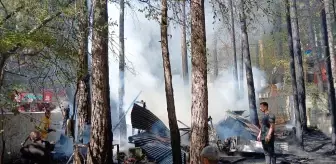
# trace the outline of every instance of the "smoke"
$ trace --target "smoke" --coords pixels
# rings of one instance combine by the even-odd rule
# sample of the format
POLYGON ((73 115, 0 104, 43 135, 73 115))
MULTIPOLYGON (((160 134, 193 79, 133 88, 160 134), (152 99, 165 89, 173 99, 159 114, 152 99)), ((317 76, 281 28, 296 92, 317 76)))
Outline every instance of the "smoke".
MULTIPOLYGON (((168 127, 168 120, 166 106, 166 100, 164 86, 162 61, 160 39, 160 27, 158 22, 154 21, 150 21, 145 17, 143 13, 136 12, 137 8, 132 10, 127 8, 125 12, 125 48, 126 62, 127 66, 131 66, 135 70, 136 74, 132 74, 129 70, 125 72, 125 99, 124 103, 125 111, 140 91, 143 91, 138 100, 143 100, 147 103, 147 108, 160 118, 168 127)), ((239 90, 233 86, 239 82, 234 80, 231 69, 226 70, 220 70, 218 79, 214 82, 208 81, 209 105, 209 116, 212 116, 214 123, 220 121, 225 115, 225 111, 230 110, 246 110, 248 114, 248 103, 246 82, 243 83, 245 88, 244 97, 238 101, 236 90, 239 90)), ((190 86, 184 86, 181 76, 181 34, 180 28, 174 28, 170 25, 169 32, 172 36, 169 40, 169 47, 174 91, 175 103, 177 119, 190 126, 191 108, 191 91, 190 86)), ((113 35, 110 47, 115 48, 110 50, 110 79, 111 99, 118 100, 119 73, 118 66, 116 44, 118 36, 113 35)), ((207 40, 210 45, 213 39, 214 31, 211 8, 208 3, 206 5, 206 20, 207 40)), ((111 20, 118 22, 119 14, 119 7, 114 5, 109 5, 109 15, 111 20)), ((264 73, 253 67, 253 70, 255 83, 261 83, 262 87, 265 82, 264 73)), ((118 33, 118 26, 110 27, 110 32, 118 33)), ((126 117, 127 124, 130 124, 130 112, 126 117)), ((261 87, 256 87, 256 92, 260 91, 261 87)), ((224 40, 230 38, 223 34, 224 40)), ((189 60, 189 70, 191 70, 190 65, 190 57, 189 60)), ((112 118, 117 119, 118 115, 112 118)))

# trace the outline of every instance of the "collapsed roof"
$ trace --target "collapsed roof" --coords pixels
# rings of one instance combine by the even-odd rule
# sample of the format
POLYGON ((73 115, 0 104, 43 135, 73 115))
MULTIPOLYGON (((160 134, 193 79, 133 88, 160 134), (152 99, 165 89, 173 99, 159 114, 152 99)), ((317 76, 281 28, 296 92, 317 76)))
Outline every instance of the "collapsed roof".
MULTIPOLYGON (((160 119, 147 109, 137 104, 134 104, 131 114, 131 119, 132 127, 144 131, 129 137, 129 141, 142 149, 149 159, 153 159, 160 164, 172 164, 172 158, 170 138, 170 131, 160 119)), ((240 115, 242 112, 235 113, 233 112, 227 112, 226 117, 214 126, 214 130, 217 135, 218 139, 223 140, 232 137, 238 137, 248 140, 256 140, 259 130, 258 128, 240 115)), ((182 151, 183 160, 185 151, 182 151)))
MULTIPOLYGON (((170 140, 170 132, 163 122, 151 112, 145 108, 138 105, 134 104, 131 114, 131 119, 132 127, 138 129, 146 131, 129 137, 129 141, 135 144, 136 147, 140 147, 144 152, 148 158, 155 161, 160 164, 169 164, 173 163, 172 154, 172 150, 170 140)), ((182 151, 182 161, 185 161, 184 158, 185 151, 182 151)))

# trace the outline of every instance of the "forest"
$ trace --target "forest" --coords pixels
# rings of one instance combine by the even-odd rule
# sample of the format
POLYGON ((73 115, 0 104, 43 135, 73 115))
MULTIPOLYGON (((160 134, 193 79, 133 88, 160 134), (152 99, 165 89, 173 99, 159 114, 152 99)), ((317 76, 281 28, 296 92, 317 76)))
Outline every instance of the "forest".
MULTIPOLYGON (((336 5, 334 0, 127 0, 0 0, 0 132, 0 164, 11 163, 86 163, 90 164, 123 163, 172 163, 176 164, 231 163, 265 163, 263 143, 257 139, 263 130, 265 113, 262 109, 262 103, 267 101, 270 113, 276 117, 270 126, 274 137, 275 152, 281 149, 282 153, 277 153, 277 161, 284 163, 333 163, 336 159, 336 98, 335 94, 336 74, 336 5), (259 145, 260 149, 249 150, 249 155, 234 154, 231 141, 238 145, 238 139, 234 137, 242 138, 252 145, 259 145), (33 155, 25 156, 24 150, 30 151, 30 146, 36 144, 34 137, 44 144, 42 155, 33 159, 33 155), (204 156, 204 151, 210 147, 220 152, 214 160, 204 156)), ((235 146, 235 152, 244 151, 235 146)))

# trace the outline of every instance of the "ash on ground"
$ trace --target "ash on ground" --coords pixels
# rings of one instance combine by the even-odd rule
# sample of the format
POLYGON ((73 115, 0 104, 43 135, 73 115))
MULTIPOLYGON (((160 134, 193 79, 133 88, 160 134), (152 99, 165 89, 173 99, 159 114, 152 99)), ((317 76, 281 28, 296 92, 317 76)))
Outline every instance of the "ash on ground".
MULTIPOLYGON (((277 125, 276 132, 277 140, 282 141, 288 142, 289 153, 285 154, 281 154, 277 155, 277 164, 318 164, 334 164, 336 160, 336 156, 332 149, 331 139, 323 133, 317 129, 309 128, 303 137, 304 141, 304 149, 303 151, 299 145, 298 146, 293 133, 292 135, 285 130, 286 129, 284 125, 277 125)), ((252 156, 246 157, 245 161, 236 162, 242 164, 264 164, 265 161, 263 156, 252 156)))

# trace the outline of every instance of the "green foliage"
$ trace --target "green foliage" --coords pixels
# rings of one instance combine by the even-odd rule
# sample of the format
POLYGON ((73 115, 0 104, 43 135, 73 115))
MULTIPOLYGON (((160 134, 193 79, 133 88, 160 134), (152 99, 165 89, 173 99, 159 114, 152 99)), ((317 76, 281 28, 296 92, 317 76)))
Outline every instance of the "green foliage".
MULTIPOLYGON (((0 26, 1 30, 0 35, 0 56, 17 46, 20 48, 15 52, 10 54, 8 61, 13 63, 18 59, 24 58, 24 68, 13 67, 9 66, 8 71, 14 73, 5 76, 13 76, 8 84, 13 82, 24 85, 25 92, 34 88, 48 87, 51 88, 57 86, 74 83, 75 75, 73 69, 76 66, 78 58, 77 51, 78 47, 76 35, 78 32, 75 28, 77 24, 75 22, 78 11, 75 4, 67 5, 70 1, 51 1, 29 0, 20 0, 14 1, 6 0, 2 0, 4 5, 0 5, 0 20, 2 20, 0 26), (34 50, 34 54, 25 55, 22 50, 34 50), (15 11, 17 12, 7 19, 3 19, 15 11), (57 12, 62 12, 61 16, 54 17, 57 12), (14 74, 20 74, 26 77, 19 77, 14 74), (52 17, 49 21, 45 22, 46 18, 52 17), (32 33, 29 34, 33 29, 38 29, 32 33), (21 5, 23 8, 16 11, 21 5), (28 79, 29 83, 26 82, 28 79)), ((12 90, 1 90, 1 94, 5 95, 12 90)), ((12 88, 7 85, 3 87, 12 88)))
MULTIPOLYGON (((266 17, 268 21, 272 21, 271 16, 275 15, 277 13, 274 11, 274 7, 278 2, 275 0, 246 0, 241 2, 245 3, 243 5, 245 14, 245 18, 247 23, 248 28, 254 28, 254 26, 259 26, 260 24, 259 20, 262 20, 259 18, 266 17)), ((210 0, 210 1, 214 14, 213 19, 214 17, 214 24, 217 20, 223 22, 223 26, 227 26, 227 28, 231 28, 230 11, 230 6, 228 1, 218 0, 210 0)), ((241 6, 237 0, 233 0, 233 6, 235 22, 239 22, 239 14, 242 9, 241 6)))
MULTIPOLYGON (((287 45, 285 41, 284 43, 285 37, 284 33, 277 33, 276 35, 278 35, 277 39, 275 39, 274 35, 266 34, 262 37, 263 49, 263 57, 260 53, 261 50, 259 48, 259 59, 260 69, 265 72, 267 79, 268 82, 271 83, 280 75, 284 75, 285 79, 289 76, 289 56, 287 52, 287 45), (283 53, 279 56, 277 52, 277 45, 280 40, 282 43, 282 51, 283 53), (282 67, 284 71, 280 71, 282 67)), ((252 51, 251 55, 251 59, 253 63, 257 63, 256 53, 252 51)), ((260 46, 256 44, 255 44, 253 47, 260 46)))
POLYGON ((50 45, 55 44, 55 40, 50 34, 42 32, 39 32, 29 35, 25 32, 20 32, 6 31, 8 32, 4 32, 0 39, 0 53, 5 53, 10 50, 14 47, 18 45, 22 47, 26 47, 38 49, 41 49, 45 47, 50 45))

